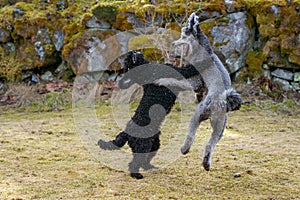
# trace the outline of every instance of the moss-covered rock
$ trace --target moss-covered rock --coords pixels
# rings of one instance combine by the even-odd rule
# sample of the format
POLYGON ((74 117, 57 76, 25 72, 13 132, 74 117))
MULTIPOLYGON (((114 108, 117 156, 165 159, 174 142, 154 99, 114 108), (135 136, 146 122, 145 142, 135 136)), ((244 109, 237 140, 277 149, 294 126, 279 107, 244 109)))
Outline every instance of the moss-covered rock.
POLYGON ((96 6, 92 8, 92 14, 97 18, 107 22, 112 23, 116 21, 117 10, 117 6, 112 4, 97 4, 96 6))
POLYGON ((262 73, 262 67, 264 60, 265 62, 266 57, 262 52, 252 51, 250 51, 247 56, 246 60, 247 68, 247 74, 250 79, 252 79, 256 77, 259 77, 262 73))
POLYGON ((9 81, 17 81, 20 77, 23 63, 17 60, 13 57, 4 57, 0 56, 0 77, 4 77, 9 81))
POLYGON ((10 32, 7 30, 3 28, 0 28, 0 43, 6 43, 10 41, 11 37, 10 32))
POLYGON ((260 37, 263 42, 263 51, 265 55, 265 62, 270 63, 272 67, 293 68, 300 69, 300 59, 298 59, 299 55, 298 49, 300 48, 299 35, 300 29, 299 22, 300 10, 299 12, 300 5, 300 1, 296 0, 297 1, 274 1, 259 1, 258 3, 254 4, 247 1, 249 11, 256 17, 256 21, 258 25, 258 29, 260 37))
POLYGON ((104 40, 116 34, 116 33, 110 30, 106 31, 94 30, 86 30, 77 37, 66 45, 65 45, 62 53, 63 55, 64 60, 70 65, 75 74, 78 74, 83 73, 88 71, 89 54, 94 52, 92 51, 97 51, 97 48, 100 48, 101 44, 100 43, 104 40))
POLYGON ((133 23, 129 22, 128 17, 126 14, 126 12, 121 12, 116 15, 116 21, 117 22, 113 23, 113 27, 118 30, 122 31, 131 30, 133 29, 133 23))
MULTIPOLYGON (((221 31, 220 27, 225 27, 233 21, 228 14, 235 14, 241 11, 246 12, 247 20, 244 24, 251 29, 256 25, 256 46, 248 55, 247 59, 241 59, 230 71, 232 72, 244 66, 246 60, 246 70, 250 77, 258 76, 262 62, 273 68, 289 68, 296 72, 300 70, 299 34, 300 30, 299 21, 300 9, 300 0, 287 1, 283 0, 276 1, 266 0, 239 0, 227 1, 221 0, 189 1, 188 3, 184 0, 164 1, 160 0, 152 1, 79 1, 63 0, 41 1, 40 0, 24 1, 14 0, 16 1, 0 1, 0 52, 1 56, 0 65, 6 67, 0 68, 0 75, 14 81, 14 76, 19 78, 22 71, 46 67, 50 65, 58 65, 61 57, 76 73, 78 69, 75 66, 77 61, 90 44, 91 40, 96 39, 102 40, 111 36, 119 31, 125 31, 136 29, 143 31, 155 30, 157 27, 180 31, 190 13, 195 12, 199 15, 201 22, 201 28, 208 36, 215 49, 222 54, 222 48, 233 44, 228 40, 217 40, 215 31, 221 31), (94 33, 92 29, 98 29, 94 33), (9 49, 14 46, 14 50, 9 49), (6 71, 11 68, 11 72, 6 71), (105 30, 111 28, 113 30, 105 30)), ((144 53, 151 59, 157 59, 164 57, 164 53, 151 46, 144 53)), ((247 54, 249 47, 242 50, 236 49, 230 55, 237 54, 236 58, 247 54)), ((231 56, 223 55, 226 61, 230 62, 231 56)), ((232 36, 236 43, 240 43, 232 32, 232 36)), ((141 38, 135 42, 140 43, 144 40, 141 38)), ((236 20, 237 24, 241 22, 236 20)))

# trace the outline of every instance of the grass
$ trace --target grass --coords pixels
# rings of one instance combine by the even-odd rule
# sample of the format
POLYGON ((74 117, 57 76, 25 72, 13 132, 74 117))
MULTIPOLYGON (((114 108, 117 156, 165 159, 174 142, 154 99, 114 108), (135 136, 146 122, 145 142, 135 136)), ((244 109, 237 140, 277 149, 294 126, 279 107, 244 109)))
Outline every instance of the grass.
MULTIPOLYGON (((199 129, 195 143, 190 153, 181 157, 166 167, 144 174, 145 178, 141 180, 135 180, 129 177, 127 172, 118 171, 105 166, 89 153, 85 148, 77 133, 72 110, 70 108, 57 112, 31 112, 8 110, 0 115, 1 130, 0 139, 0 199, 143 199, 299 199, 300 169, 299 155, 300 129, 298 113, 275 112, 269 109, 267 101, 267 107, 254 105, 244 106, 242 110, 229 114, 229 121, 223 138, 218 144, 215 150, 211 172, 206 172, 201 165, 200 155, 211 131, 208 121, 203 123, 199 129)), ((112 106, 108 103, 95 105, 97 117, 106 120, 100 127, 113 137, 120 129, 112 118, 112 106)), ((179 122, 183 108, 177 104, 163 125, 162 146, 166 146, 179 122)), ((186 132, 189 118, 195 105, 189 104, 182 118, 183 132, 186 132)))

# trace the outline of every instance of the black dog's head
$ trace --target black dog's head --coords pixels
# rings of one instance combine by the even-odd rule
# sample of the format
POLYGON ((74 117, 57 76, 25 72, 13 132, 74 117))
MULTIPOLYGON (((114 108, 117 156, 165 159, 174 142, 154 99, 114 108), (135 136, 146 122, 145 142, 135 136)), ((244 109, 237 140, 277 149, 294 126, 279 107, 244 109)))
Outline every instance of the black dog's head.
POLYGON ((125 56, 124 62, 124 66, 123 73, 124 73, 130 70, 131 69, 136 67, 140 65, 146 64, 150 63, 144 57, 144 56, 141 52, 133 50, 130 50, 125 56))
POLYGON ((136 74, 129 73, 127 74, 125 73, 136 67, 144 64, 148 64, 150 62, 145 59, 143 54, 140 52, 134 50, 130 50, 125 56, 124 63, 123 74, 124 74, 122 78, 118 81, 118 84, 121 89, 125 89, 130 87, 133 84, 140 81, 138 81, 139 79, 138 74, 134 75, 136 74))

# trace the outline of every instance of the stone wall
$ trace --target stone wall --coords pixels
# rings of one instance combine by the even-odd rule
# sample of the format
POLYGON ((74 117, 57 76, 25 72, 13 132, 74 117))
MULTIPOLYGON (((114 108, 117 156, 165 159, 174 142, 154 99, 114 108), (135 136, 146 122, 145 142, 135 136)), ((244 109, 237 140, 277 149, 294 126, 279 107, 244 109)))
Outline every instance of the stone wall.
MULTIPOLYGON (((56 68, 64 62, 75 74, 82 73, 90 73, 108 70, 118 70, 122 64, 117 61, 111 63, 108 68, 101 68, 97 63, 114 56, 100 55, 96 54, 91 56, 90 52, 100 47, 105 39, 110 38, 119 46, 120 54, 128 50, 122 44, 128 40, 127 36, 121 39, 115 36, 121 32, 132 30, 142 30, 146 33, 160 32, 167 30, 179 31, 187 16, 192 12, 197 12, 201 21, 201 28, 209 37, 214 49, 226 66, 232 77, 236 80, 251 81, 263 74, 280 85, 286 90, 294 90, 300 92, 300 1, 254 1, 250 0, 238 1, 233 0, 189 1, 161 1, 157 0, 147 1, 131 1, 91 2, 59 0, 41 1, 35 0, 30 3, 14 1, 0 1, 0 66, 0 77, 15 81, 37 74, 41 74, 49 70, 54 73, 56 68)), ((144 53, 150 58, 154 60, 164 55, 147 48, 144 53)), ((110 52, 113 55, 117 52, 110 52)))

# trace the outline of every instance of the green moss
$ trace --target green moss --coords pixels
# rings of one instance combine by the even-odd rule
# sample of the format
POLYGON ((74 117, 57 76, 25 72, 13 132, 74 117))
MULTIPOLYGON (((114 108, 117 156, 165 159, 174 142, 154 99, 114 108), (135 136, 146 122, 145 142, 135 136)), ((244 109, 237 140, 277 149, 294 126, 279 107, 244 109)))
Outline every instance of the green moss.
POLYGON ((154 35, 140 35, 135 37, 130 40, 128 45, 129 49, 142 49, 147 47, 149 48, 154 47, 154 43, 155 37, 152 36, 154 35))
POLYGON ((169 8, 168 4, 160 4, 156 6, 155 11, 159 14, 160 14, 165 17, 167 17, 167 16, 170 12, 170 6, 169 8))
POLYGON ((262 52, 250 51, 247 56, 246 61, 248 73, 248 75, 251 79, 260 75, 261 75, 262 69, 262 65, 266 58, 266 57, 262 52))
POLYGON ((173 13, 181 15, 186 13, 189 9, 189 8, 186 4, 182 3, 179 3, 171 5, 171 9, 173 13))
POLYGON ((216 21, 214 20, 209 20, 207 21, 206 21, 200 24, 200 27, 203 32, 207 35, 210 35, 210 32, 213 26, 214 27, 216 25, 216 21))
POLYGON ((191 10, 201 10, 202 6, 203 8, 202 3, 196 2, 192 1, 194 2, 190 2, 190 6, 189 6, 191 10))
POLYGON ((163 62, 163 56, 161 51, 155 48, 148 48, 141 50, 143 53, 145 57, 145 59, 149 60, 150 61, 160 62, 159 61, 163 62))
POLYGON ((70 53, 74 47, 72 43, 73 42, 69 42, 69 43, 64 45, 62 51, 62 55, 65 59, 68 58, 68 57, 70 53))
POLYGON ((279 36, 279 32, 277 30, 274 25, 269 25, 261 24, 259 27, 259 31, 261 36, 267 38, 275 37, 279 36))
MULTIPOLYGON (((271 0, 242 0, 241 2, 247 6, 245 7, 255 15, 255 16, 264 12, 266 12, 270 13, 272 11, 269 9, 271 5, 281 6, 282 7, 286 6, 286 2, 287 3, 285 0, 279 0, 275 1, 271 0)), ((299 0, 295 0, 297 1, 299 0)))
POLYGON ((296 64, 300 65, 300 50, 298 49, 295 50, 289 54, 289 61, 296 64))
POLYGON ((6 6, 0 9, 0 27, 7 29, 8 31, 12 31, 13 27, 13 14, 12 16, 13 10, 14 8, 11 6, 6 6))
POLYGON ((73 71, 70 69, 68 69, 68 70, 62 73, 58 74, 58 79, 68 82, 71 82, 73 79, 75 75, 73 71))
POLYGON ((28 103, 28 105, 23 105, 25 106, 20 108, 22 109, 26 109, 28 111, 41 112, 53 111, 57 111, 67 109, 71 107, 72 96, 71 95, 70 91, 66 89, 61 90, 63 91, 56 92, 52 92, 45 94, 38 98, 37 98, 31 102, 28 103))
POLYGON ((133 24, 130 22, 128 22, 128 18, 125 12, 121 12, 116 15, 116 21, 117 22, 113 23, 113 27, 118 30, 124 31, 128 30, 132 30, 133 28, 133 24))
POLYGON ((207 35, 211 44, 213 43, 213 38, 209 36, 211 36, 211 32, 212 28, 213 27, 218 23, 214 20, 209 20, 207 21, 206 21, 200 24, 200 27, 203 32, 207 35))
POLYGON ((166 28, 172 30, 177 31, 179 34, 181 32, 181 28, 183 28, 176 22, 171 22, 167 24, 166 28))
POLYGON ((98 5, 97 3, 97 6, 93 7, 92 10, 92 14, 96 16, 97 18, 111 23, 112 22, 114 22, 116 20, 117 8, 116 6, 103 4, 98 5))
POLYGON ((217 11, 223 14, 226 14, 226 6, 224 1, 215 0, 211 0, 207 3, 204 3, 203 8, 203 9, 207 8, 205 9, 212 11, 217 11))
POLYGON ((65 37, 64 42, 67 43, 74 41, 74 40, 82 35, 82 31, 84 30, 83 26, 79 23, 78 22, 75 22, 68 24, 63 27, 63 30, 65 34, 65 37))
POLYGON ((291 108, 298 106, 297 105, 293 100, 289 99, 288 99, 284 101, 283 104, 283 105, 288 107, 291 108))
POLYGON ((17 35, 22 37, 23 39, 30 38, 35 35, 37 27, 31 25, 23 22, 24 21, 18 20, 16 20, 14 26, 14 31, 16 34, 17 35))
POLYGON ((34 55, 36 53, 34 49, 33 45, 29 46, 26 46, 24 49, 24 53, 30 55, 34 55))
POLYGON ((5 78, 10 82, 18 81, 19 80, 21 71, 23 67, 23 65, 20 61, 16 60, 15 59, 14 57, 10 56, 8 57, 1 57, 0 60, 0 77, 4 77, 5 78))
POLYGON ((34 10, 33 4, 34 6, 34 4, 23 2, 18 2, 15 4, 15 8, 19 8, 22 9, 25 13, 26 14, 28 12, 30 12, 34 10))

